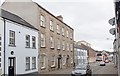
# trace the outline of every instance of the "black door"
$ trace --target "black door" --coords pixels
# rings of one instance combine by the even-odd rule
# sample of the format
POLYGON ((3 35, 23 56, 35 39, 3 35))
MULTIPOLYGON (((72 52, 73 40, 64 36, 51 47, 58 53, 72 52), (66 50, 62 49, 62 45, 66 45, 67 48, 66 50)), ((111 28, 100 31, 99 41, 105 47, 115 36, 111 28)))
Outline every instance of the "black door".
POLYGON ((15 57, 10 57, 9 60, 8 72, 8 76, 14 76, 15 74, 15 57))
POLYGON ((60 69, 60 60, 62 59, 58 58, 58 69, 60 69))

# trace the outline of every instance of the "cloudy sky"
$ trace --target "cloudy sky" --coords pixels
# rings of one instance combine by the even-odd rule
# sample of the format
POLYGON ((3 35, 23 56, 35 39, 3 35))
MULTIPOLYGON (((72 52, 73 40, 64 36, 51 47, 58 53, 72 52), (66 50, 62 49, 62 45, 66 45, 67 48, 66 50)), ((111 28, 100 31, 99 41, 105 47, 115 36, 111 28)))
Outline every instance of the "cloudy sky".
POLYGON ((109 33, 109 29, 112 28, 114 28, 114 26, 111 26, 108 22, 109 19, 114 17, 114 5, 113 0, 48 0, 32 0, 35 1, 54 15, 56 16, 60 15, 64 16, 63 17, 64 22, 70 26, 74 29, 74 40, 77 41, 84 40, 90 43, 92 48, 96 50, 103 50, 114 51, 112 50, 113 46, 112 44, 113 42, 114 36, 109 33), (108 41, 107 38, 110 38, 108 41))

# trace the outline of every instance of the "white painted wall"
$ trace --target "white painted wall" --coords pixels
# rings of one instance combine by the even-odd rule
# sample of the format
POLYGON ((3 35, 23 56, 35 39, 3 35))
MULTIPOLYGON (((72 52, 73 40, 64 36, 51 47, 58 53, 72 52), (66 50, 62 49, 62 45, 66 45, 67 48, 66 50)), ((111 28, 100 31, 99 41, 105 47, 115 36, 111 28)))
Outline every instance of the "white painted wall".
MULTIPOLYGON (((6 24, 6 54, 5 52, 6 56, 6 64, 5 62, 6 66, 6 74, 8 74, 8 57, 16 57, 16 74, 24 74, 38 71, 38 66, 37 69, 28 71, 25 71, 26 65, 26 57, 31 57, 31 58, 30 62, 31 60, 32 62, 32 57, 36 57, 36 66, 38 62, 37 63, 38 59, 38 31, 25 27, 24 27, 19 24, 14 23, 9 21, 7 21, 6 24), (15 31, 15 43, 16 47, 13 47, 9 46, 9 30, 15 31), (30 46, 31 48, 24 48, 26 47, 25 43, 25 39, 26 35, 30 35, 30 46), (32 40, 32 36, 35 36, 36 38, 36 49, 32 49, 32 40), (10 54, 12 50, 13 52, 14 50, 14 54, 13 56, 10 54)), ((30 67, 31 65, 30 69, 32 69, 32 63, 31 61, 30 67)))
POLYGON ((85 50, 83 50, 79 48, 75 48, 74 52, 75 50, 77 53, 75 56, 75 61, 76 65, 81 64, 87 63, 85 61, 87 61, 87 51, 85 50), (83 60, 84 59, 84 62, 83 60))

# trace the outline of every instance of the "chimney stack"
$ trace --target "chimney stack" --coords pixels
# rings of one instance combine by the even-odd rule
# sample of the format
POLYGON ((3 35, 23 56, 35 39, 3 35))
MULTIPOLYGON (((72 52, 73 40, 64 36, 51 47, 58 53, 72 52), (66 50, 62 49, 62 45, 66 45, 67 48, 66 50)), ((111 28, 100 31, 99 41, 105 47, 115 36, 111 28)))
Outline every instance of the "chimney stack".
POLYGON ((60 15, 56 17, 60 20, 63 21, 63 17, 60 15))

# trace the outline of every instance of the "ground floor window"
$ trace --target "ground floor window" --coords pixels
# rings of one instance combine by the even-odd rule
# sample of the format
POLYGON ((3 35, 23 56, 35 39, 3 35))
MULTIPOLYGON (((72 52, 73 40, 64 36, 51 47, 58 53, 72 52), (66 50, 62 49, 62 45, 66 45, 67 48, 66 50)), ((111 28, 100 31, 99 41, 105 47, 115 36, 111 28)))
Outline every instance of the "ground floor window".
POLYGON ((41 56, 41 69, 44 68, 45 68, 45 55, 43 53, 41 56))
POLYGON ((55 65, 55 56, 52 56, 51 59, 51 67, 54 67, 55 65))
POLYGON ((30 57, 26 57, 26 71, 29 70, 30 70, 30 57))
POLYGON ((32 69, 36 69, 36 57, 32 57, 32 69))

